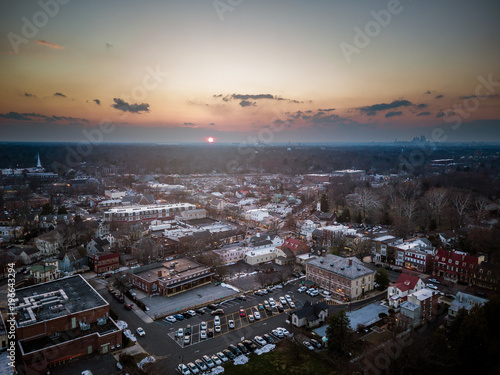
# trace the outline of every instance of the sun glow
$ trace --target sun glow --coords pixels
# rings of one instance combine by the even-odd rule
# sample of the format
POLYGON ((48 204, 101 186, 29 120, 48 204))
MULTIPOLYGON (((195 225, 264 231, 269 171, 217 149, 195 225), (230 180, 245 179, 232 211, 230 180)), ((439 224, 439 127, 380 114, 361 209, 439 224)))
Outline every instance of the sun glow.
POLYGON ((214 142, 214 138, 212 137, 210 137, 206 140, 210 143, 213 143, 214 142))

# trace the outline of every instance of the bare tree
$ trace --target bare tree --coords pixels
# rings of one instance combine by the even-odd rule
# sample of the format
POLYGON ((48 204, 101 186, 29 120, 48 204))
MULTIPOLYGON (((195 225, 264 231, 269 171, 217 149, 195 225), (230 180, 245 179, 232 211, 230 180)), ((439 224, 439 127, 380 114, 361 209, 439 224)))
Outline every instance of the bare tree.
POLYGON ((463 222, 463 218, 469 205, 470 201, 470 195, 468 194, 464 194, 460 192, 458 192, 453 196, 452 203, 453 207, 456 212, 457 212, 459 220, 459 227, 461 227, 463 222))
POLYGON ((486 199, 482 197, 478 197, 475 201, 474 207, 475 215, 476 222, 479 223, 485 218, 486 214, 486 207, 487 203, 488 203, 486 199))
POLYGON ((431 219, 435 219, 438 227, 439 227, 441 220, 441 216, 444 209, 446 205, 447 191, 443 188, 434 188, 426 192, 424 196, 424 203, 428 211, 429 215, 431 219))
POLYGON ((377 209, 382 208, 380 197, 376 194, 369 188, 363 188, 358 190, 358 192, 351 194, 346 197, 346 201, 350 206, 359 208, 363 215, 363 219, 366 219, 366 213, 370 213, 377 209))

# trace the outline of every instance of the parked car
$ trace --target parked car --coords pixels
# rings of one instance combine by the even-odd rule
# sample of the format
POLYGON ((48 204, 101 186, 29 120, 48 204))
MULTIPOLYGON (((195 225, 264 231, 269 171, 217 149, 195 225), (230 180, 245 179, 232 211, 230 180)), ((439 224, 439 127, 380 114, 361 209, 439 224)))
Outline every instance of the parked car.
POLYGON ((284 336, 283 332, 277 329, 274 329, 271 331, 273 335, 279 338, 283 338, 284 336))
POLYGON ((307 292, 307 287, 305 286, 300 286, 302 287, 298 288, 298 292, 301 293, 305 292, 306 290, 307 292))
POLYGON ((191 337, 186 335, 184 338, 184 345, 189 345, 191 341, 191 337))
POLYGON ((305 346, 310 350, 314 350, 314 348, 311 344, 310 342, 306 341, 304 341, 303 344, 305 346))
POLYGON ((228 349, 224 349, 222 352, 229 360, 233 360, 236 357, 234 353, 233 355, 233 352, 228 349))
POLYGON ((218 366, 222 365, 222 361, 217 355, 213 355, 210 357, 213 362, 216 365, 214 366, 218 366))
POLYGON ((224 363, 229 361, 229 358, 222 352, 217 352, 216 354, 220 359, 224 363))
POLYGON ((210 328, 207 331, 207 337, 210 338, 214 336, 214 329, 210 328))
POLYGON ((142 337, 143 336, 145 336, 145 330, 144 332, 143 328, 139 327, 136 330, 137 334, 142 337))
POLYGON ((220 326, 220 318, 219 316, 215 316, 214 321, 214 325, 216 326, 220 326))
POLYGON ((188 310, 186 313, 190 315, 192 316, 190 317, 193 317, 197 315, 195 311, 193 310, 188 310))
POLYGON ((292 302, 292 297, 291 299, 290 295, 285 295, 285 299, 287 302, 288 303, 292 302))
POLYGON ((310 341, 311 345, 312 345, 317 348, 321 348, 322 346, 322 344, 318 341, 314 339, 310 339, 310 341))
POLYGON ((236 356, 238 356, 242 354, 242 353, 235 345, 231 344, 228 347, 229 350, 236 356))
POLYGON ((183 337, 184 336, 184 332, 183 328, 179 328, 177 332, 177 336, 179 337, 183 337))
POLYGON ((288 303, 287 302, 285 298, 285 297, 282 296, 280 297, 279 298, 280 303, 284 306, 288 303))
POLYGON ((291 309, 295 309, 296 307, 295 303, 292 301, 288 303, 290 304, 289 305, 291 309))
POLYGON ((266 334, 262 335, 262 337, 267 343, 271 344, 275 342, 275 341, 269 334, 266 334))
POLYGON ((196 313, 200 315, 203 315, 205 312, 206 311, 202 308, 200 309, 195 310, 196 313))
POLYGON ((257 344, 261 346, 265 346, 267 343, 265 339, 262 338, 264 337, 259 336, 255 336, 253 341, 257 344))
POLYGON ((241 342, 236 345, 239 350, 244 354, 248 354, 249 352, 248 348, 242 343, 241 342))
POLYGON ((203 320, 200 324, 200 329, 202 330, 206 330, 207 328, 207 323, 204 321, 203 320))
POLYGON ((200 333, 200 340, 204 340, 207 339, 207 335, 206 330, 201 330, 200 333))
POLYGON ((214 304, 211 304, 207 305, 207 308, 211 310, 215 310, 218 309, 218 306, 214 304))
POLYGON ((202 358, 202 359, 208 367, 208 368, 212 368, 216 366, 215 365, 211 358, 207 355, 203 355, 202 358))
POLYGON ((261 316, 259 312, 256 312, 252 315, 254 315, 255 320, 260 320, 261 318, 261 316))
POLYGON ((239 312, 240 317, 245 317, 246 315, 246 313, 244 309, 240 309, 239 312))
POLYGON ((175 317, 173 316, 168 316, 164 318, 165 321, 171 323, 175 323, 177 321, 175 317))
POLYGON ((248 350, 253 352, 254 351, 258 348, 257 347, 252 341, 248 340, 243 340, 242 342, 248 349, 248 350))
POLYGON ((284 311, 284 307, 280 304, 279 305, 278 303, 277 308, 280 313, 284 311))
POLYGON ((430 284, 426 284, 426 287, 431 289, 435 290, 439 289, 434 285, 429 283, 430 284))
POLYGON ((179 364, 177 367, 177 372, 182 375, 191 375, 191 372, 188 367, 184 364, 179 364))
POLYGON ((228 326, 230 329, 234 329, 235 328, 235 324, 233 320, 229 320, 228 322, 228 326))
POLYGON ((245 301, 246 301, 246 295, 240 295, 239 294, 238 299, 245 301))
POLYGON ((194 363, 190 362, 187 365, 187 366, 191 372, 195 375, 195 374, 199 374, 199 370, 194 363))
POLYGON ((216 333, 220 333, 221 331, 221 327, 220 325, 216 325, 214 328, 216 333))
POLYGON ((277 330, 282 332, 284 336, 288 336, 290 335, 289 331, 284 328, 279 327, 275 329, 277 329, 277 330))
POLYGON ((128 310, 132 310, 133 307, 132 304, 125 304, 124 307, 124 309, 128 310))
POLYGON ((186 327, 184 334, 187 335, 191 335, 191 325, 188 324, 186 327))
POLYGON ((248 321, 251 323, 253 323, 255 319, 254 318, 253 314, 249 314, 248 317, 248 321))
POLYGON ((220 309, 217 309, 211 312, 213 313, 210 314, 215 315, 224 315, 224 310, 219 308, 220 309))
POLYGON ((264 310, 264 305, 262 304, 258 304, 258 310, 260 311, 264 310))
POLYGON ((440 283, 437 279, 433 278, 429 278, 431 279, 428 279, 428 281, 436 284, 440 284, 440 283))
POLYGON ((177 321, 181 321, 184 320, 184 316, 180 314, 174 314, 173 316, 177 321))
POLYGON ((185 312, 181 314, 183 315, 182 316, 186 319, 190 319, 192 317, 191 314, 190 314, 186 312, 185 312))
POLYGON ((202 360, 198 359, 195 360, 195 365, 203 372, 208 371, 208 367, 207 366, 202 360))

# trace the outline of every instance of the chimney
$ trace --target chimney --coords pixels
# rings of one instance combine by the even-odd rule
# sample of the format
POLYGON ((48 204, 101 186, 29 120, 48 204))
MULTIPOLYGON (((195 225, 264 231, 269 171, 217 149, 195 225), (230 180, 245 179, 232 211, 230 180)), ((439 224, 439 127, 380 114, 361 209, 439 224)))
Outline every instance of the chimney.
POLYGON ((158 272, 158 277, 162 277, 162 272, 160 269, 158 272))
POLYGON ((352 266, 352 259, 349 259, 349 266, 352 266))

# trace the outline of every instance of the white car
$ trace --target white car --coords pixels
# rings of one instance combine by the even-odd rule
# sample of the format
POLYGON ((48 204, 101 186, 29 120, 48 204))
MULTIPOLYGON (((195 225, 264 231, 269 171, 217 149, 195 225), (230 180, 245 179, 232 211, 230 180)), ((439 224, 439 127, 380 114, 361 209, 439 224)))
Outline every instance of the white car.
POLYGON ((221 352, 217 352, 216 354, 224 363, 229 361, 229 360, 225 355, 225 354, 221 352))
POLYGON ((184 336, 184 332, 183 328, 179 328, 177 332, 177 337, 182 337, 184 336))
POLYGON ((312 297, 314 297, 320 294, 319 293, 317 290, 314 289, 309 292, 307 293, 312 297))
POLYGON ((301 286, 298 290, 299 293, 303 293, 303 292, 307 291, 307 287, 305 286, 301 286))
POLYGON ((279 330, 275 329, 271 331, 273 335, 279 338, 283 338, 284 336, 283 332, 279 330))
POLYGON ((289 331, 284 328, 279 327, 275 329, 279 331, 285 336, 289 336, 290 335, 289 331))
POLYGON ((214 362, 216 366, 222 365, 222 360, 216 355, 212 355, 211 358, 213 362, 214 362))
POLYGON ((287 303, 287 302, 285 298, 283 297, 279 297, 280 302, 284 307, 287 303))
POLYGON ((261 316, 259 312, 256 312, 252 315, 254 315, 255 320, 260 320, 261 318, 261 316))
POLYGON ((426 287, 432 289, 436 290, 438 289, 435 285, 431 284, 426 284, 426 287))
POLYGON ((290 301, 289 304, 290 308, 295 309, 296 307, 295 303, 292 301, 290 301))
POLYGON ((310 342, 306 341, 304 341, 303 344, 305 346, 310 350, 314 350, 314 348, 311 344, 310 342))
POLYGON ((185 312, 193 317, 197 315, 195 311, 193 310, 189 310, 187 311, 185 312))
POLYGON ((216 366, 215 365, 211 358, 207 355, 203 355, 202 358, 202 359, 208 367, 208 368, 212 368, 216 366))
POLYGON ((175 317, 173 316, 168 316, 164 318, 165 321, 171 323, 175 323, 177 321, 175 317))
POLYGON ((255 319, 254 318, 253 314, 248 314, 247 319, 248 317, 248 321, 251 323, 254 322, 255 319))
POLYGON ((187 365, 187 366, 192 373, 196 375, 197 374, 199 374, 199 370, 193 362, 189 362, 187 365))
POLYGON ((221 331, 221 326, 220 325, 216 325, 215 327, 215 331, 216 333, 220 333, 221 331))
POLYGON ((216 326, 220 326, 220 318, 219 316, 215 316, 214 321, 214 325, 216 326))
POLYGON ((207 328, 207 323, 204 321, 202 321, 200 325, 200 329, 202 330, 206 330, 207 328))
POLYGON ((189 369, 186 365, 182 364, 179 364, 177 368, 177 371, 182 375, 190 375, 191 373, 189 369))
POLYGON ((267 341, 260 336, 255 336, 254 338, 254 342, 261 346, 265 346, 267 343, 267 341))
POLYGON ((228 326, 230 329, 234 329, 235 328, 235 324, 233 320, 228 320, 228 326))
POLYGON ((285 295, 285 298, 288 303, 292 302, 292 298, 288 295, 285 295))
POLYGON ((205 330, 201 330, 200 333, 200 338, 201 340, 205 340, 207 337, 206 331, 205 330))
POLYGON ((138 327, 136 331, 139 336, 145 336, 145 331, 142 329, 144 328, 138 327))

